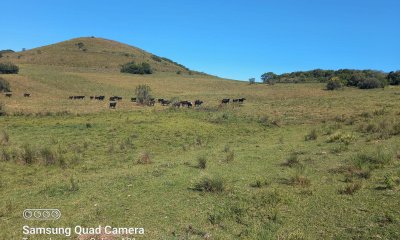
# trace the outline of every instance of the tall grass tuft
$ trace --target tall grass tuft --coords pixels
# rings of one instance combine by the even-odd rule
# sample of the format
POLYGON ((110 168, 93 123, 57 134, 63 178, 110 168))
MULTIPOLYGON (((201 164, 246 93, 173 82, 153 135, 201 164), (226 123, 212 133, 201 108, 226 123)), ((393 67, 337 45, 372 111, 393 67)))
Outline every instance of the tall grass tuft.
POLYGON ((2 130, 0 134, 0 143, 1 145, 5 145, 9 143, 9 134, 6 132, 8 131, 2 130))
POLYGON ((316 140, 318 136, 317 131, 316 129, 312 129, 309 134, 308 133, 305 137, 305 141, 307 141, 316 140))
POLYGON ((300 161, 297 153, 291 153, 291 154, 283 164, 285 166, 292 167, 300 165, 300 161))
POLYGON ((198 163, 198 168, 203 169, 205 169, 207 164, 207 160, 206 157, 202 156, 197 159, 198 163))
POLYGON ((378 168, 391 163, 393 159, 393 155, 390 151, 385 149, 382 147, 378 147, 378 148, 372 151, 367 151, 360 153, 358 153, 355 157, 354 156, 352 162, 353 160, 354 165, 361 169, 366 167, 371 168, 378 168))
POLYGON ((150 154, 148 152, 145 152, 141 153, 137 161, 138 164, 151 164, 152 162, 151 157, 150 159, 150 154))
POLYGON ((235 154, 233 150, 231 150, 227 152, 225 160, 226 162, 230 162, 234 161, 235 155, 235 154))
POLYGON ((29 144, 24 144, 22 148, 21 159, 25 164, 32 164, 34 162, 35 154, 34 150, 33 150, 29 144))
POLYGON ((211 192, 219 193, 224 191, 225 187, 224 186, 224 181, 219 177, 206 177, 196 184, 195 185, 194 189, 198 191, 211 192))
POLYGON ((359 190, 361 189, 362 185, 360 182, 354 182, 356 183, 352 183, 348 185, 344 188, 340 190, 339 191, 340 194, 353 195, 359 190))

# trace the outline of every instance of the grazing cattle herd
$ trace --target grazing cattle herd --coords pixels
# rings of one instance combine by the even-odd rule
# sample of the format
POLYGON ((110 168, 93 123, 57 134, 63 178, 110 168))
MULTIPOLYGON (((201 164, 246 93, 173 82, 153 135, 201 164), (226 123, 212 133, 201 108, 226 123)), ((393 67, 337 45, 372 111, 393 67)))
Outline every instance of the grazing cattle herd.
MULTIPOLYGON (((172 101, 167 99, 161 98, 160 97, 157 101, 160 105, 165 106, 167 106, 172 105, 172 106, 177 108, 184 107, 190 108, 194 106, 196 107, 200 107, 204 102, 203 101, 198 99, 193 102, 185 100, 183 101, 172 101)), ((113 96, 109 97, 109 108, 114 109, 116 108, 117 104, 118 101, 122 101, 123 98, 119 96, 113 96)), ((86 96, 82 95, 73 95, 68 97, 71 100, 84 100, 86 96)), ((101 101, 105 100, 105 96, 103 95, 96 96, 98 95, 94 96, 89 96, 90 100, 97 100, 101 101)), ((242 104, 246 99, 247 98, 238 98, 236 99, 232 99, 232 103, 238 103, 242 104)), ((156 102, 155 98, 149 98, 151 99, 147 100, 147 105, 152 106, 154 106, 156 102)), ((231 99, 227 98, 225 98, 221 100, 221 105, 223 105, 227 104, 231 102, 231 99)), ((9 98, 13 97, 11 92, 8 92, 4 95, 9 98)), ((137 102, 137 97, 132 97, 130 102, 137 102)), ((31 93, 24 93, 23 96, 26 97, 31 97, 31 93)))

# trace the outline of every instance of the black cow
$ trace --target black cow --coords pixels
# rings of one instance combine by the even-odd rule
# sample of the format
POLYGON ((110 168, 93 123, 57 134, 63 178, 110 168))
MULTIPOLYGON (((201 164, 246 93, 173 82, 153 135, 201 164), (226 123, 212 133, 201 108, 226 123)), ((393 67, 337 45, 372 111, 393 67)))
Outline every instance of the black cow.
POLYGON ((84 96, 73 96, 73 99, 84 99, 86 97, 84 96))
POLYGON ((182 107, 186 107, 184 106, 188 107, 188 108, 193 106, 193 104, 189 101, 182 101, 180 102, 182 106, 182 107))
POLYGON ((5 93, 5 96, 10 98, 12 95, 12 93, 5 93))
POLYGON ((136 97, 132 97, 134 98, 131 98, 131 102, 137 102, 137 98, 136 97))
POLYGON ((164 106, 166 106, 170 104, 171 102, 169 100, 163 99, 162 100, 160 103, 164 106))
POLYGON ((115 101, 116 100, 115 97, 113 97, 113 96, 109 98, 109 101, 115 101))
POLYGON ((117 102, 110 102, 109 104, 109 108, 115 109, 117 104, 117 102))
POLYGON ((165 100, 162 98, 161 98, 157 99, 158 104, 159 103, 161 103, 165 100))
POLYGON ((195 100, 195 107, 199 106, 204 103, 202 102, 204 101, 199 100, 195 100))
POLYGON ((73 96, 69 96, 69 99, 73 99, 75 97, 73 96))
POLYGON ((94 96, 90 96, 90 99, 93 100, 94 98, 94 96))
POLYGON ((226 104, 230 102, 230 99, 222 99, 221 103, 224 104, 226 104))
POLYGON ((95 96, 95 99, 98 100, 103 101, 105 98, 105 96, 95 96))
POLYGON ((148 106, 154 106, 155 104, 155 99, 153 98, 154 99, 150 99, 149 103, 148 101, 148 106))
POLYGON ((22 96, 26 97, 30 97, 32 95, 29 93, 24 93, 24 95, 22 96))
POLYGON ((246 101, 246 98, 245 98, 242 98, 238 99, 239 103, 243 103, 245 99, 246 101))

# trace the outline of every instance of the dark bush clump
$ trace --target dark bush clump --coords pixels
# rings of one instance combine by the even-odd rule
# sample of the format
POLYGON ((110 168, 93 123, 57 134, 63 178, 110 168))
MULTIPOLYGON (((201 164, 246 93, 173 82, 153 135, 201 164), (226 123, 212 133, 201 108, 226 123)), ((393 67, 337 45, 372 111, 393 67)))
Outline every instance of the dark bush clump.
POLYGON ((393 72, 393 71, 389 73, 387 77, 388 81, 390 85, 400 85, 400 71, 393 72))
POLYGON ((152 74, 153 72, 153 70, 151 68, 150 64, 146 63, 137 64, 133 61, 122 65, 121 70, 122 73, 141 74, 152 74))
POLYGON ((0 63, 0 74, 17 74, 19 71, 19 67, 12 63, 0 63))
POLYGON ((335 77, 331 78, 327 83, 326 88, 328 90, 334 90, 341 89, 343 88, 343 84, 341 80, 337 77, 335 77))

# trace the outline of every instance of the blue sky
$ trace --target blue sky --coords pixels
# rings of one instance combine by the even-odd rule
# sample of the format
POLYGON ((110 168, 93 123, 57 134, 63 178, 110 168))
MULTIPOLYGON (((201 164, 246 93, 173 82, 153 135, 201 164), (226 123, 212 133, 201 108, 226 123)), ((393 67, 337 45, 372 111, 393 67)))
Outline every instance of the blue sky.
POLYGON ((0 18, 2 25, 0 39, 0 49, 12 49, 17 50, 33 48, 81 36, 93 36, 111 39, 133 45, 158 55, 166 57, 183 64, 192 69, 228 78, 246 80, 251 77, 259 78, 262 73, 269 71, 280 73, 319 68, 328 69, 350 68, 363 69, 374 69, 386 71, 400 70, 400 1, 396 0, 236 0, 227 1, 209 0, 132 1, 72 0, 66 1, 15 0, 2 2, 0 18))

